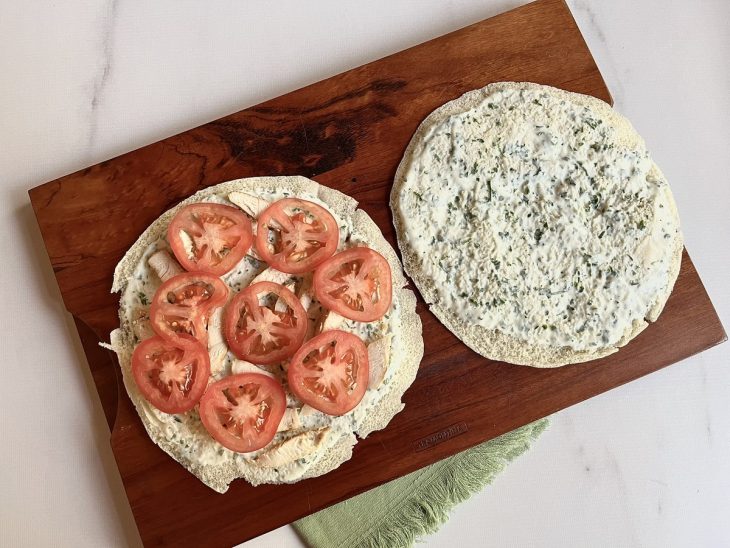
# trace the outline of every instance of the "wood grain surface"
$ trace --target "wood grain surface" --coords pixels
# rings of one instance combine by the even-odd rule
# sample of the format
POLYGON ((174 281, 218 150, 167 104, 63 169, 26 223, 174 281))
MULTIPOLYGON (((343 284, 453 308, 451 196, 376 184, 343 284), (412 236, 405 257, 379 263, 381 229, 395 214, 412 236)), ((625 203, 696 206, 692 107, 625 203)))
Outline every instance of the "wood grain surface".
POLYGON ((405 393, 406 408, 387 427, 357 444, 352 459, 332 473, 292 485, 253 487, 238 480, 224 496, 207 488, 151 442, 120 383, 115 358, 96 344, 117 326, 118 295, 109 294, 114 266, 145 228, 164 211, 201 188, 238 177, 300 173, 355 197, 395 247, 388 197, 395 169, 415 128, 430 111, 465 92, 496 81, 531 81, 612 100, 567 6, 560 0, 541 0, 388 57, 32 189, 29 193, 67 310, 73 313, 111 430, 111 444, 141 536, 146 545, 223 546, 238 543, 692 355, 726 339, 724 331, 689 257, 685 253, 677 285, 660 319, 620 352, 603 360, 552 370, 540 370, 487 361, 465 347, 430 314, 421 300, 417 308, 424 325, 425 353, 415 384, 405 393))

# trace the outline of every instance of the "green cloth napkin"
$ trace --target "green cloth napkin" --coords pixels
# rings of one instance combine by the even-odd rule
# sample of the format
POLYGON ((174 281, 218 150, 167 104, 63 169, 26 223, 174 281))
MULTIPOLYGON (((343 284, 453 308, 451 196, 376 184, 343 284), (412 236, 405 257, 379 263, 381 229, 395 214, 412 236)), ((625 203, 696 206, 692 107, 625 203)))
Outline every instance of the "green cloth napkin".
POLYGON ((383 485, 295 522, 294 526, 301 538, 312 548, 369 547, 385 548, 410 547, 419 537, 435 532, 448 518, 449 510, 486 486, 514 459, 529 449, 530 445, 548 425, 548 419, 542 419, 383 485))

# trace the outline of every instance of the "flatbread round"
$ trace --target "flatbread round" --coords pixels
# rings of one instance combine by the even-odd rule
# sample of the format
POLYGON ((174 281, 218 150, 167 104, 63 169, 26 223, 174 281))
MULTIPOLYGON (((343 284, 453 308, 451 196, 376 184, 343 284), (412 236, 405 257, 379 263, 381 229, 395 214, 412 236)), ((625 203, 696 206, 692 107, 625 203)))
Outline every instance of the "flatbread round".
POLYGON ((676 206, 666 181, 628 120, 599 99, 538 84, 503 82, 470 92, 432 112, 420 125, 407 148, 396 173, 390 201, 405 271, 410 275, 433 312, 447 328, 478 353, 491 359, 538 367, 554 367, 601 358, 618 350, 658 317, 678 276, 683 245, 676 206))
MULTIPOLYGON (((396 413, 403 409, 402 395, 414 380, 423 352, 420 317, 415 312, 416 301, 413 292, 404 288, 406 283, 397 255, 369 216, 357 207, 357 202, 348 196, 303 177, 262 177, 234 180, 201 190, 160 216, 139 238, 116 267, 112 292, 123 292, 120 304, 120 328, 111 333, 111 347, 118 355, 125 386, 151 439, 202 481, 217 491, 225 493, 231 480, 242 477, 254 485, 264 483, 288 483, 328 473, 350 458, 358 436, 363 439, 371 432, 385 427, 396 413), (199 421, 177 422, 175 416, 162 413, 155 409, 142 397, 131 374, 131 355, 138 340, 134 327, 134 317, 131 305, 140 286, 140 268, 146 265, 147 258, 161 246, 166 246, 165 235, 170 221, 180 208, 191 203, 203 201, 217 201, 233 192, 245 192, 253 195, 275 192, 317 201, 327 206, 336 219, 350 227, 350 234, 358 241, 365 243, 385 257, 391 266, 393 279, 393 303, 387 327, 392 337, 392 359, 384 382, 375 390, 368 390, 366 408, 362 409, 363 403, 328 430, 326 436, 313 430, 304 433, 304 442, 313 444, 317 449, 294 465, 298 467, 295 475, 290 465, 279 468, 266 467, 255 463, 255 454, 243 455, 232 453, 215 442, 207 444, 207 459, 198 458, 189 443, 194 436, 205 434, 199 421), (215 446, 215 454, 211 455, 210 446, 215 446)), ((139 295, 145 302, 149 298, 139 295)))

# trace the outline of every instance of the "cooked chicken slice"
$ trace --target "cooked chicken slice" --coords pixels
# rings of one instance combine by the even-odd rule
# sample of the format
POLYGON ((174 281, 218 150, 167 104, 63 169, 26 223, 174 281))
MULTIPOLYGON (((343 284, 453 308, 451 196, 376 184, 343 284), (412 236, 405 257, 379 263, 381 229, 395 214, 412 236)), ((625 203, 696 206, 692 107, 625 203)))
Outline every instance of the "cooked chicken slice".
POLYGON ((289 430, 293 430, 297 429, 301 427, 301 423, 299 419, 299 414, 298 409, 294 408, 287 408, 283 417, 278 427, 277 432, 289 430))
POLYGON ((331 310, 323 310, 322 314, 320 317, 319 322, 315 331, 319 333, 329 330, 336 329, 345 321, 344 317, 331 310))
POLYGON ((310 339, 315 333, 315 329, 317 321, 321 314, 321 306, 314 301, 314 294, 312 284, 312 276, 309 274, 303 277, 295 292, 302 306, 307 313, 308 321, 307 331, 305 336, 305 340, 310 339))
POLYGON ((222 331, 223 311, 223 307, 219 307, 210 315, 208 323, 208 350, 210 361, 211 372, 216 375, 223 365, 227 354, 228 348, 224 339, 222 331))
POLYGON ((275 375, 270 372, 251 363, 244 360, 239 360, 237 359, 232 361, 231 372, 232 374, 253 373, 257 373, 266 375, 275 379, 275 375))
POLYGON ((132 312, 132 321, 131 321, 133 332, 140 341, 151 337, 155 334, 151 327, 148 310, 147 308, 139 307, 132 312))
POLYGON ((311 287, 303 291, 300 288, 299 300, 305 310, 309 310, 310 306, 311 306, 314 299, 313 291, 312 291, 311 287))
POLYGON ((271 447, 260 454, 254 462, 258 466, 274 468, 279 468, 288 465, 317 451, 318 448, 323 445, 330 431, 329 426, 318 430, 307 431, 297 435, 271 447))
POLYGON ((393 335, 389 334, 372 342, 367 346, 369 367, 369 374, 368 389, 376 389, 382 382, 387 371, 390 359, 390 352, 392 336, 393 335))
POLYGON ((181 274, 184 270, 175 259, 171 256, 167 250, 158 250, 148 258, 148 263, 162 281, 164 282, 176 275, 181 274))
MULTIPOLYGON (((308 340, 316 334, 316 327, 323 310, 321 306, 318 302, 310 301, 305 308, 307 312, 307 322, 308 320, 307 330, 305 336, 305 340, 308 340)), ((304 305, 303 298, 300 298, 300 302, 304 305)))
POLYGON ((307 404, 304 404, 300 410, 299 415, 302 418, 311 416, 320 412, 307 404))
MULTIPOLYGON (((252 245, 246 254, 252 258, 258 261, 262 261, 261 257, 258 253, 255 247, 255 245, 252 245)), ((255 235, 255 231, 254 229, 254 233, 255 235)))
MULTIPOLYGON (((283 299, 279 298, 276 302, 274 308, 275 312, 286 312, 288 306, 283 299)), ((294 293, 295 289, 296 282, 293 278, 282 285, 294 293)))
POLYGON ((260 212, 267 208, 271 204, 268 201, 253 195, 241 192, 233 192, 228 195, 229 200, 240 208, 251 217, 257 218, 260 212))
POLYGON ((272 282, 283 285, 291 279, 293 275, 279 271, 271 267, 269 267, 256 276, 251 282, 251 284, 266 281, 272 282))

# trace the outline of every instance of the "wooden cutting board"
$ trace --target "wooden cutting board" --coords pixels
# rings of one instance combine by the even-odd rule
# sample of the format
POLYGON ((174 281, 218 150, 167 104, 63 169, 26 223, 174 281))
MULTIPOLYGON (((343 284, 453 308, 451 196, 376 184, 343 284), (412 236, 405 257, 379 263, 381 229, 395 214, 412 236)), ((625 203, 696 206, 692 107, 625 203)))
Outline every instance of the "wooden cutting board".
POLYGON ((111 430, 111 444, 142 539, 147 545, 224 546, 241 542, 525 424, 669 365, 725 340, 726 335, 689 257, 685 253, 679 278, 661 319, 620 352, 600 361, 553 370, 539 370, 488 361, 468 349, 434 318, 420 300, 418 310, 424 324, 425 354, 417 379, 405 396, 406 408, 386 428, 356 445, 352 459, 330 474, 293 485, 252 487, 243 481, 234 482, 227 494, 221 496, 205 486, 150 442, 120 382, 115 357, 97 346, 117 325, 118 295, 109 294, 114 266, 144 229, 164 211, 201 188, 239 177, 300 173, 355 197, 395 247, 388 197, 395 169, 415 128, 428 113, 465 92, 496 81, 532 81, 592 95, 611 103, 608 90, 564 1, 541 0, 318 83, 32 189, 29 193, 65 304, 74 316, 111 430))

